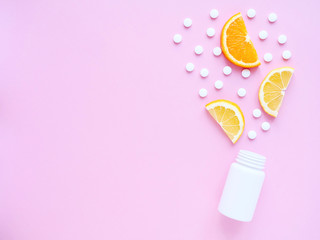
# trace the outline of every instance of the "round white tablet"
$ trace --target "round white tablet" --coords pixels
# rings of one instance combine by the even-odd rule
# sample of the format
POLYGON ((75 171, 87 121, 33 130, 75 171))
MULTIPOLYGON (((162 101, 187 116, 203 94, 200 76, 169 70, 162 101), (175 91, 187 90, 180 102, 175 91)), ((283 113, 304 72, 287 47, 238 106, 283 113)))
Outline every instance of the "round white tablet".
POLYGON ((259 37, 261 40, 265 40, 268 36, 268 35, 267 31, 263 30, 259 32, 259 37))
POLYGON ((238 91, 238 96, 240 97, 244 97, 246 94, 246 90, 244 88, 240 88, 238 91))
POLYGON ((273 22, 277 21, 277 14, 275 13, 270 13, 268 17, 269 22, 273 23, 273 22))
POLYGON ((230 75, 232 71, 231 67, 229 66, 225 66, 223 69, 223 73, 226 75, 230 75))
POLYGON ((253 115, 256 119, 257 118, 261 117, 261 113, 262 114, 260 109, 254 109, 253 111, 253 115))
POLYGON ((247 12, 248 19, 249 18, 254 18, 256 14, 256 11, 253 9, 249 9, 247 12))
POLYGON ((284 51, 283 51, 282 55, 283 59, 287 60, 291 58, 292 54, 291 51, 287 50, 286 50, 284 51))
POLYGON ((203 53, 203 47, 199 45, 197 46, 196 46, 194 50, 197 55, 199 55, 203 53))
POLYGON ((220 56, 222 52, 221 48, 219 47, 215 47, 213 50, 213 54, 216 56, 220 56))
POLYGON ((210 17, 214 19, 218 17, 219 15, 219 11, 216 9, 212 9, 210 12, 210 17))
POLYGON ((206 97, 208 93, 206 89, 204 88, 203 88, 199 90, 199 93, 200 97, 206 97))
POLYGON ((177 44, 181 42, 182 40, 182 36, 179 34, 175 34, 173 38, 173 41, 177 44))
POLYGON ((269 122, 263 122, 261 126, 261 127, 264 131, 268 131, 270 129, 270 125, 269 122))
POLYGON ((249 77, 251 73, 249 69, 243 69, 242 72, 242 77, 247 78, 249 77))
POLYGON ((209 73, 208 69, 204 68, 202 69, 201 69, 200 73, 201 77, 205 78, 206 77, 207 77, 209 73))
POLYGON ((221 80, 217 80, 215 83, 215 88, 219 90, 222 89, 223 86, 223 82, 221 80))
POLYGON ((213 28, 208 28, 207 31, 207 36, 209 37, 213 37, 215 34, 215 29, 213 28))
POLYGON ((192 20, 190 18, 186 18, 185 20, 184 18, 184 25, 187 29, 188 28, 192 25, 192 20))
POLYGON ((251 130, 248 132, 248 138, 252 140, 256 138, 257 134, 255 131, 251 130))
POLYGON ((273 58, 272 54, 270 53, 266 53, 264 56, 264 61, 267 62, 271 62, 273 58))
POLYGON ((283 34, 278 37, 278 41, 281 45, 282 44, 286 43, 287 39, 287 36, 283 34))
POLYGON ((186 65, 186 69, 188 72, 192 72, 194 69, 194 64, 192 63, 187 63, 186 65))

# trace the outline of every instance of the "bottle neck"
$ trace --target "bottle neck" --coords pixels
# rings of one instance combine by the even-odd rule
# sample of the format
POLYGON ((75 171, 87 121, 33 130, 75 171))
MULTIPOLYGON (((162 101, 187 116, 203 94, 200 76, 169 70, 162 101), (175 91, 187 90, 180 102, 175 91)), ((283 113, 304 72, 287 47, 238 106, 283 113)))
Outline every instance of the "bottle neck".
POLYGON ((263 170, 265 165, 266 157, 263 156, 259 154, 245 150, 240 150, 236 159, 237 162, 241 164, 255 169, 262 170, 263 170))

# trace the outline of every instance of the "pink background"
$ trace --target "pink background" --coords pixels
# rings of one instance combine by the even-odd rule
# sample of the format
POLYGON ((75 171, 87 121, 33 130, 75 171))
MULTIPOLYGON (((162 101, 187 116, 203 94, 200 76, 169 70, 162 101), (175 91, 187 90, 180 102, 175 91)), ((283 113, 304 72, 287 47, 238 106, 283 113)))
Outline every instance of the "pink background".
POLYGON ((320 217, 319 169, 320 101, 319 58, 320 46, 318 1, 228 1, 148 1, 68 0, 52 1, 28 0, 1 0, 0 5, 0 147, 0 240, 82 240, 93 239, 128 240, 221 240, 320 239, 319 225, 320 217), (253 223, 239 223, 218 214, 217 207, 229 166, 240 149, 252 150, 267 157, 266 179, 253 223), (220 31, 225 21, 240 10, 243 16, 250 7, 257 9, 257 16, 253 21, 243 17, 262 61, 265 52, 271 52, 275 60, 254 70, 250 78, 242 79, 239 68, 232 65, 233 73, 227 77, 223 76, 222 69, 228 63, 223 56, 214 57, 211 50, 219 44, 220 31), (257 93, 261 80, 271 69, 287 65, 296 69, 278 118, 274 120, 265 114, 259 119, 254 119, 250 112, 259 106, 257 93), (237 102, 243 110, 246 118, 245 132, 237 144, 233 146, 206 111, 204 105, 210 101, 224 98, 237 102), (278 21, 272 25, 266 21, 267 15, 273 11, 278 14, 278 21), (286 62, 282 60, 281 54, 284 49, 292 50, 293 58, 286 62), (171 39, 175 33, 183 34, 183 42, 176 47, 171 39), (271 130, 265 134, 259 126, 264 120, 271 121, 271 130), (220 17, 216 20, 209 19, 209 11, 213 8, 220 9, 220 17), (288 35, 288 42, 282 47, 277 42, 277 36, 282 33, 288 35), (182 22, 185 17, 191 17, 194 23, 190 29, 184 29, 182 22), (257 38, 259 31, 264 29, 269 32, 269 38, 262 42, 257 38), (198 70, 206 66, 210 72, 208 79, 201 79, 198 70), (205 34, 207 27, 214 27, 218 33, 210 40, 205 34), (247 96, 241 100, 235 93, 239 87, 247 88, 247 96), (205 48, 202 56, 195 56, 192 49, 199 44, 205 48), (213 83, 219 79, 224 80, 224 88, 220 91, 214 90, 213 83), (189 75, 184 68, 189 60, 195 64, 195 71, 189 75), (256 129, 258 136, 254 141, 247 140, 247 131, 256 129), (198 90, 203 87, 208 89, 208 96, 202 100, 198 95, 198 90))

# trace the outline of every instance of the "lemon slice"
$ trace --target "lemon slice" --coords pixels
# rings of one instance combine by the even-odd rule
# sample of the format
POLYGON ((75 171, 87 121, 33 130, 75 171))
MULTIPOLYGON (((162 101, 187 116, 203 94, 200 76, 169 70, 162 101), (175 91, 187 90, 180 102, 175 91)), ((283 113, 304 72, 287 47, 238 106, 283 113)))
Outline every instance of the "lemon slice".
POLYGON ((233 143, 236 143, 242 134, 244 129, 245 124, 245 120, 242 112, 239 106, 236 104, 230 101, 226 100, 217 100, 207 104, 206 107, 210 114, 216 121, 221 127, 229 138, 233 143))
POLYGON ((261 84, 259 91, 259 100, 261 105, 265 112, 274 117, 277 117, 280 108, 282 103, 285 92, 289 84, 294 71, 294 69, 290 67, 281 67, 283 68, 278 68, 271 71, 265 78, 261 84))

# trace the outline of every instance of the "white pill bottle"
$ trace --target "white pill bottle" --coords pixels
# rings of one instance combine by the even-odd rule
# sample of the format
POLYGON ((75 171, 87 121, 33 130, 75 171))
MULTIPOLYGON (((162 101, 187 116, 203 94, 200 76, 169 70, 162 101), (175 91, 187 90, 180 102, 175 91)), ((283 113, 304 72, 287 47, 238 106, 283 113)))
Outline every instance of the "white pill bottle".
POLYGON ((252 220, 256 207, 265 177, 264 169, 266 158, 259 154, 244 150, 240 150, 235 162, 231 165, 220 201, 218 209, 220 213, 228 217, 239 221, 248 222, 252 220))

